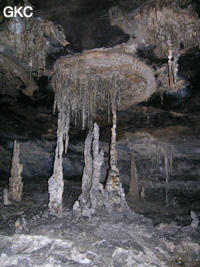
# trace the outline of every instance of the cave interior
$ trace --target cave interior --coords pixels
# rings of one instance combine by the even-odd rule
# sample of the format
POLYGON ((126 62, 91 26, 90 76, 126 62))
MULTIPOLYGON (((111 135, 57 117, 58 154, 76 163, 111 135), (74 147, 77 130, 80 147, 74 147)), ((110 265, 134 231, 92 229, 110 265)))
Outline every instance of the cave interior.
POLYGON ((200 267, 200 262, 200 100, 200 0, 76 0, 42 0, 2 0, 0 6, 0 266, 50 266, 127 267, 137 266, 200 267), (6 6, 31 6, 33 10, 33 17, 6 17, 3 11, 6 6))

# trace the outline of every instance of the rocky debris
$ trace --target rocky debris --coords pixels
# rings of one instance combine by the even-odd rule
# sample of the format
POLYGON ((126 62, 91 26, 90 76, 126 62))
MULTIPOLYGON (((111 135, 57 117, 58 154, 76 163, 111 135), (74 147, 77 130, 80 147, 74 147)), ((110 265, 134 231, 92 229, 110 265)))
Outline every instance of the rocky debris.
POLYGON ((56 219, 44 213, 35 217, 24 217, 24 222, 20 218, 16 224, 18 233, 11 236, 1 235, 0 242, 0 262, 2 267, 11 266, 50 266, 68 266, 72 264, 75 266, 89 266, 87 267, 100 266, 114 267, 121 266, 145 266, 149 267, 158 266, 164 266, 168 267, 175 266, 179 266, 180 262, 187 267, 193 267, 198 266, 199 262, 200 246, 198 240, 199 232, 189 226, 181 228, 172 224, 164 223, 154 227, 151 222, 142 216, 136 215, 132 221, 125 219, 123 221, 115 219, 110 215, 101 214, 101 217, 94 217, 90 219, 78 218, 73 218, 71 213, 68 211, 64 213, 64 218, 56 219), (20 221, 24 226, 19 230, 20 221))

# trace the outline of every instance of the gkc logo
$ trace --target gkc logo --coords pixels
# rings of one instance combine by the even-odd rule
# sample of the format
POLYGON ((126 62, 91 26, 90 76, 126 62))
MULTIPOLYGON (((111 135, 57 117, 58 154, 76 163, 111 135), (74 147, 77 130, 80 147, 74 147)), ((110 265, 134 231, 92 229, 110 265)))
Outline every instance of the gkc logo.
POLYGON ((3 11, 4 16, 7 17, 17 17, 18 14, 20 17, 24 17, 28 18, 33 16, 33 12, 29 12, 34 10, 33 9, 31 6, 22 7, 24 6, 22 6, 17 8, 17 7, 6 6, 3 11))

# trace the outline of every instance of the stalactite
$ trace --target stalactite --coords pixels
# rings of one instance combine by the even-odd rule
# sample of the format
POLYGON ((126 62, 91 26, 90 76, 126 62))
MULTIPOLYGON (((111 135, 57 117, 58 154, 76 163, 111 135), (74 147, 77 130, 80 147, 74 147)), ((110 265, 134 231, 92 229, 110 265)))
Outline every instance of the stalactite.
POLYGON ((64 46, 69 43, 65 40, 65 36, 61 26, 58 26, 52 22, 44 20, 40 18, 36 18, 32 17, 27 19, 23 19, 19 16, 11 19, 7 22, 8 30, 1 34, 0 44, 7 47, 6 43, 10 45, 11 52, 26 69, 26 66, 28 71, 30 62, 32 61, 32 68, 34 71, 38 71, 38 78, 41 70, 45 70, 45 66, 46 58, 49 53, 56 52, 60 50, 59 46, 64 46), (14 50, 12 52, 13 46, 14 50))
POLYGON ((13 152, 11 172, 11 176, 9 179, 9 189, 8 196, 9 202, 10 200, 12 204, 16 204, 20 202, 21 200, 23 185, 22 178, 21 174, 23 169, 23 165, 21 164, 20 163, 20 157, 19 159, 20 151, 20 147, 16 140, 15 139, 14 144, 13 152))
POLYGON ((172 88, 173 86, 173 77, 172 62, 173 55, 172 52, 172 45, 170 40, 170 43, 167 45, 169 46, 168 53, 168 67, 169 83, 169 87, 172 88))
MULTIPOLYGON (((119 180, 119 171, 117 167, 116 134, 116 129, 117 117, 116 113, 122 102, 122 86, 127 82, 127 76, 129 80, 128 87, 135 91, 135 87, 133 88, 135 76, 137 76, 137 85, 141 84, 146 87, 150 87, 150 92, 156 88, 153 72, 143 63, 139 66, 136 75, 128 66, 133 63, 133 70, 136 63, 129 54, 116 53, 120 57, 120 61, 110 50, 106 55, 105 51, 93 51, 85 53, 87 55, 80 55, 73 57, 65 57, 56 62, 54 68, 55 74, 52 79, 52 84, 55 90, 54 113, 57 107, 59 115, 58 122, 58 137, 56 154, 60 153, 55 158, 55 166, 62 167, 62 155, 63 151, 61 143, 63 142, 63 136, 59 129, 63 130, 61 124, 64 124, 64 118, 66 118, 66 106, 70 111, 70 118, 74 121, 79 120, 82 124, 83 129, 88 126, 90 121, 94 121, 97 116, 97 111, 107 109, 109 119, 111 108, 113 122, 111 147, 110 154, 110 170, 109 175, 110 187, 108 182, 107 187, 110 191, 110 195, 113 195, 113 199, 108 197, 108 201, 111 205, 119 202, 119 207, 125 202, 123 189, 119 180), (141 68, 147 70, 144 78, 138 74, 141 68), (125 70, 122 73, 123 66, 122 62, 124 62, 125 70), (97 57, 99 63, 96 64, 95 57, 97 57), (127 65, 124 61, 124 57, 128 61, 127 65), (110 66, 104 66, 105 62, 110 66), (114 186, 114 191, 110 188, 114 186), (84 63, 89 60, 88 64, 84 63), (112 63, 117 59, 117 62, 112 63), (60 119, 63 115, 63 120, 60 119), (57 165, 56 161, 60 162, 57 165), (110 60, 106 57, 109 56, 110 60), (114 196, 115 192, 117 196, 114 196)), ((98 180, 100 176, 100 170, 103 160, 103 152, 99 152, 98 141, 99 138, 96 124, 95 123, 93 137, 94 135, 92 156, 93 164, 92 168, 93 172, 92 185, 90 193, 90 204, 87 203, 87 209, 90 209, 91 214, 95 211, 101 199, 99 195, 99 190, 104 192, 103 188, 99 184, 98 180)), ((50 210, 55 210, 56 206, 60 206, 62 193, 59 193, 59 202, 56 198, 56 194, 53 193, 49 203, 50 210)), ((77 201, 73 208, 79 210, 83 213, 82 202, 77 201)), ((53 174, 49 182, 56 182, 56 175, 53 174)), ((58 187, 56 183, 54 190, 51 186, 55 193, 58 187)), ((140 93, 136 101, 141 97, 141 91, 140 93)), ((63 173, 58 171, 61 178, 63 173)), ((66 133, 64 136, 69 137, 66 133)))
POLYGON ((165 178, 166 185, 165 196, 165 201, 167 207, 168 205, 169 200, 168 197, 168 188, 167 188, 169 181, 170 174, 172 171, 173 159, 174 151, 174 147, 169 145, 158 143, 155 144, 155 149, 152 149, 151 144, 149 144, 150 156, 151 160, 159 166, 163 161, 164 166, 165 178))

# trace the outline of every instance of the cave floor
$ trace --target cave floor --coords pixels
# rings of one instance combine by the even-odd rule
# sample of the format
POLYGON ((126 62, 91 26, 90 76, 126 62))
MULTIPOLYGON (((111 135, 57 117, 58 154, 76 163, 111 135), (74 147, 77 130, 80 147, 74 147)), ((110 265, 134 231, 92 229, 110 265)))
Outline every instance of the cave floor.
POLYGON ((0 266, 73 266, 111 266, 142 266, 168 266, 172 267, 179 266, 197 267, 200 266, 200 228, 193 223, 187 209, 174 206, 165 207, 164 203, 148 202, 143 199, 128 199, 129 206, 138 213, 132 211, 131 215, 107 214, 102 210, 98 215, 90 218, 75 216, 72 213, 72 205, 74 201, 81 192, 81 182, 69 181, 65 181, 65 189, 63 199, 63 218, 57 218, 49 214, 48 207, 47 180, 40 178, 40 183, 36 183, 35 179, 24 179, 24 187, 22 200, 19 206, 8 206, 0 205, 0 266))

